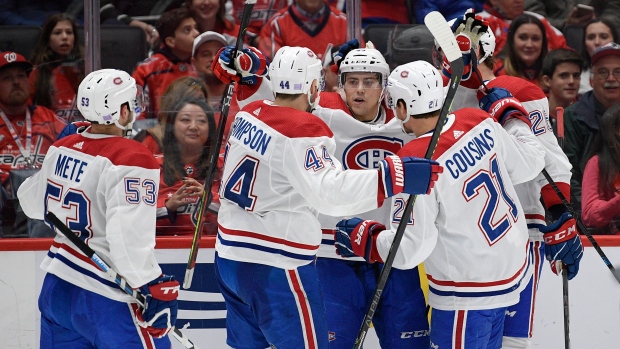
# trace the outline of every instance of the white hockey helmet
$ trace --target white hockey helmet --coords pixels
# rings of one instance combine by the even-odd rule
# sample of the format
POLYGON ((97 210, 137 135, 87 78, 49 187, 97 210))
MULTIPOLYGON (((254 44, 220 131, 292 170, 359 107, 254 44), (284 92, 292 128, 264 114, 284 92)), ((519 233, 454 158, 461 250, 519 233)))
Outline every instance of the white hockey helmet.
POLYGON ((407 116, 403 123, 407 122, 411 115, 416 115, 428 113, 440 109, 442 105, 444 97, 443 84, 442 78, 438 70, 431 64, 425 61, 419 61, 411 62, 397 67, 393 70, 388 79, 387 92, 387 105, 396 112, 397 101, 401 99, 405 102, 407 110, 407 116))
MULTIPOLYGON (((387 79, 390 73, 390 68, 382 54, 376 49, 367 47, 351 50, 342 61, 339 68, 339 86, 342 90, 346 78, 345 74, 351 72, 360 72, 364 73, 368 72, 373 73, 379 73, 381 77, 381 84, 383 89, 387 84, 387 79)), ((368 45, 374 47, 370 42, 368 45)))
POLYGON ((269 75, 271 80, 272 88, 274 93, 291 94, 308 94, 313 81, 317 80, 319 84, 319 90, 322 90, 324 81, 322 66, 320 61, 314 53, 310 49, 303 47, 294 47, 284 46, 278 50, 269 68, 269 75))
POLYGON ((108 125, 114 124, 118 127, 126 131, 131 130, 134 118, 143 110, 143 101, 142 88, 136 84, 136 81, 125 71, 113 69, 102 69, 89 73, 80 84, 77 92, 78 109, 86 120, 99 124, 108 125), (121 106, 127 102, 130 112, 133 112, 133 117, 131 122, 125 126, 120 125, 118 122, 120 118, 121 106))

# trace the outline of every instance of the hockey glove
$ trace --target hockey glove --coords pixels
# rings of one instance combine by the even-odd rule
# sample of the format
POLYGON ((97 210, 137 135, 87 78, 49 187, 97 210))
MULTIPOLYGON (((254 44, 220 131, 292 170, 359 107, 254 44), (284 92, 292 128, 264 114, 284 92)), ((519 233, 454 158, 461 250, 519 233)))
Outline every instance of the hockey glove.
POLYGON ((79 133, 87 129, 92 124, 88 121, 77 121, 72 123, 65 126, 58 136, 57 139, 58 140, 70 135, 74 134, 79 133))
POLYGON ((545 255, 550 264, 552 271, 557 274, 561 274, 561 267, 558 261, 560 261, 567 267, 567 275, 569 280, 575 277, 578 272, 580 260, 583 254, 583 247, 576 228, 576 221, 569 212, 565 212, 557 221, 548 226, 540 228, 545 242, 545 255))
POLYGON ((176 323, 178 306, 177 300, 179 289, 179 284, 172 275, 163 275, 145 285, 139 289, 145 298, 145 307, 137 311, 138 324, 149 332, 154 338, 161 338, 169 332, 176 323))
POLYGON ((340 256, 347 257, 352 257, 359 256, 364 258, 367 262, 372 263, 377 262, 384 263, 376 248, 376 240, 380 232, 386 229, 385 225, 375 221, 369 220, 363 220, 359 218, 344 219, 337 223, 336 227, 335 240, 336 251, 340 256))
POLYGON ((384 192, 387 198, 403 192, 412 195, 425 194, 429 194, 435 182, 438 178, 439 174, 443 172, 443 168, 435 161, 422 158, 410 157, 401 157, 394 155, 387 157, 379 163, 379 169, 383 182, 384 192))
POLYGON ((334 53, 332 57, 334 64, 330 68, 334 74, 338 74, 339 67, 342 61, 346 56, 349 52, 360 47, 359 41, 356 39, 352 39, 340 46, 338 52, 334 53))
MULTIPOLYGON (((468 9, 462 18, 455 21, 452 26, 452 30, 455 35, 457 43, 462 53, 464 66, 461 82, 462 86, 473 89, 478 89, 482 83, 479 77, 475 72, 477 60, 476 52, 478 51, 479 41, 480 37, 485 33, 488 27, 488 23, 480 18, 474 16, 473 9, 468 9)), ((449 62, 444 56, 443 65, 443 74, 450 79, 452 74, 449 62)))
POLYGON ((256 48, 252 47, 243 48, 240 54, 236 58, 232 58, 236 50, 234 46, 225 46, 218 51, 217 55, 218 59, 214 59, 212 65, 212 69, 217 78, 226 84, 233 82, 237 82, 241 84, 250 85, 256 84, 258 80, 257 77, 261 77, 266 75, 268 71, 268 61, 264 54, 256 48))
POLYGON ((488 93, 482 90, 479 90, 477 96, 479 100, 479 105, 481 109, 487 112, 498 122, 502 125, 509 119, 515 117, 521 120, 531 127, 531 124, 529 120, 528 113, 520 102, 506 89, 498 87, 494 87, 489 90, 488 93))

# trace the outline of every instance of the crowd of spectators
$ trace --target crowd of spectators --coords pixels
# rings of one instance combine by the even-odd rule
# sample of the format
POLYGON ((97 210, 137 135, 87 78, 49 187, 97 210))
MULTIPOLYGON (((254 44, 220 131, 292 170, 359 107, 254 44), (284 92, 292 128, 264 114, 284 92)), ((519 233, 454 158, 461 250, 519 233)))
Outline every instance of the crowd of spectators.
MULTIPOLYGON (((458 2, 438 0, 397 1, 361 0, 362 27, 378 24, 408 25, 409 30, 384 40, 406 55, 391 54, 392 66, 406 63, 407 59, 425 59, 437 64, 437 52, 423 48, 434 41, 424 26, 417 26, 430 11, 440 11, 448 20, 458 17, 469 7, 488 21, 496 40, 493 74, 515 76, 539 85, 549 97, 550 122, 556 131, 556 108, 565 108, 565 151, 573 166, 572 203, 595 233, 616 234, 620 213, 616 203, 620 189, 618 146, 620 130, 620 48, 619 43, 620 0, 594 1, 578 10, 576 3, 547 0, 475 0, 458 2), (567 29, 577 25, 581 34, 577 40, 563 35, 567 29), (590 178, 589 185, 582 185, 583 178, 590 178)), ((142 29, 150 55, 143 61, 129 62, 135 69, 129 72, 143 89, 147 107, 134 126, 134 138, 153 152, 161 166, 161 184, 157 227, 159 235, 181 235, 194 233, 196 214, 204 188, 210 152, 224 149, 213 149, 227 85, 217 78, 210 66, 221 47, 235 43, 244 6, 244 0, 185 0, 159 1, 101 0, 100 25, 128 25, 142 29)), ((18 52, 6 51, 0 54, 0 177, 3 185, 0 191, 1 237, 46 236, 52 233, 36 222, 27 221, 14 195, 21 178, 36 171, 47 151, 66 124, 83 120, 76 107, 76 88, 85 76, 84 45, 77 32, 84 23, 82 0, 46 1, 38 0, 0 1, 0 25, 40 26, 41 34, 30 57, 25 57, 18 52)), ((345 1, 327 0, 257 0, 245 38, 246 45, 259 49, 270 58, 281 46, 306 46, 325 62, 326 91, 339 88, 334 74, 328 67, 335 49, 346 41, 347 23, 345 1)), ((216 212, 208 211, 204 234, 216 234, 216 212)), ((224 132, 224 138, 238 108, 233 99, 224 132)), ((216 204, 220 171, 216 171, 210 196, 216 204)))

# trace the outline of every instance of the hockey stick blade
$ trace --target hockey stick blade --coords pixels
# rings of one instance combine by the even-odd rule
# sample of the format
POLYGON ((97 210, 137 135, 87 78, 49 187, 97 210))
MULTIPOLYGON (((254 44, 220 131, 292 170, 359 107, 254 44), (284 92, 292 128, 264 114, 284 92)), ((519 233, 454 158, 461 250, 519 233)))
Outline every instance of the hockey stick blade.
MULTIPOLYGON (((209 166, 207 169, 203 194, 201 198, 201 204, 198 208, 195 231, 183 281, 182 287, 186 289, 190 288, 193 278, 204 223, 203 218, 205 212, 210 205, 211 191, 212 183, 216 173, 219 156, 219 151, 223 141, 223 137, 234 88, 234 81, 227 86, 224 97, 217 130, 217 136, 214 148, 210 153, 209 162, 209 166)), ((236 52, 240 52, 243 47, 244 39, 251 16, 253 8, 257 0, 246 0, 245 3, 238 35, 236 41, 236 52)), ((237 57, 235 53, 232 57, 237 57)))
MULTIPOLYGON (((54 226, 78 248, 83 253, 93 261, 98 268, 110 276, 121 289, 123 291, 134 298, 143 309, 145 306, 145 299, 143 295, 132 288, 120 274, 119 274, 97 255, 95 251, 93 250, 51 212, 48 212, 45 219, 54 226)), ((171 333, 186 349, 198 349, 178 328, 174 327, 171 333)))
MULTIPOLYGON (((428 159, 432 158, 435 149, 448 113, 451 108, 452 102, 460 83, 464 68, 464 64, 462 56, 450 27, 443 16, 438 12, 435 11, 428 14, 425 18, 425 23, 428 28, 444 52, 452 67, 452 76, 450 80, 447 94, 439 114, 438 120, 425 156, 428 159)), ((354 345, 354 349, 361 349, 362 347, 389 276, 398 249, 404 235, 408 220, 402 218, 396 230, 393 241, 381 272, 371 301, 368 307, 354 345)), ((408 200, 404 211, 402 217, 409 217, 411 213, 416 200, 416 195, 411 195, 408 200)))

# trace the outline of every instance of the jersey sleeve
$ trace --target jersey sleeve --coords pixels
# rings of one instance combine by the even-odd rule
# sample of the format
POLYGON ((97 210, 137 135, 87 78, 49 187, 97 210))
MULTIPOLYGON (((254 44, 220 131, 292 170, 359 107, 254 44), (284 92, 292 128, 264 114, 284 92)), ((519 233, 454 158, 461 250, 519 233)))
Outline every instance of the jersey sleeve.
POLYGON ((500 138, 500 146, 498 151, 505 160, 507 170, 513 184, 524 183, 537 177, 545 166, 545 151, 543 147, 526 123, 518 119, 512 118, 505 122, 503 129, 498 122, 493 124, 500 138))
MULTIPOLYGON (((412 215, 408 222, 406 229, 395 257, 393 267, 400 269, 411 269, 417 266, 425 260, 431 253, 436 245, 438 237, 438 230, 435 224, 438 214, 438 207, 436 191, 432 191, 430 195, 423 195, 417 196, 412 215)), ((391 247, 398 227, 402 218, 402 214, 410 196, 402 193, 395 196, 392 201, 391 222, 390 229, 380 233, 376 241, 378 251, 384 262, 388 256, 391 247)))
POLYGON ((106 202, 106 239, 109 244, 110 258, 120 274, 124 276, 132 287, 137 288, 156 278, 162 273, 154 255, 157 195, 159 186, 159 171, 157 167, 149 168, 121 165, 109 167, 101 176, 108 182, 105 186, 107 189, 103 196, 106 202), (136 196, 136 191, 140 191, 140 195, 136 196))
POLYGON ((308 201, 315 208, 321 213, 334 216, 341 216, 361 213, 379 207, 383 203, 384 197, 383 191, 379 189, 379 172, 375 170, 343 170, 340 162, 333 156, 336 145, 332 137, 322 136, 323 137, 291 138, 287 140, 284 151, 283 171, 295 189, 299 191, 308 201))

